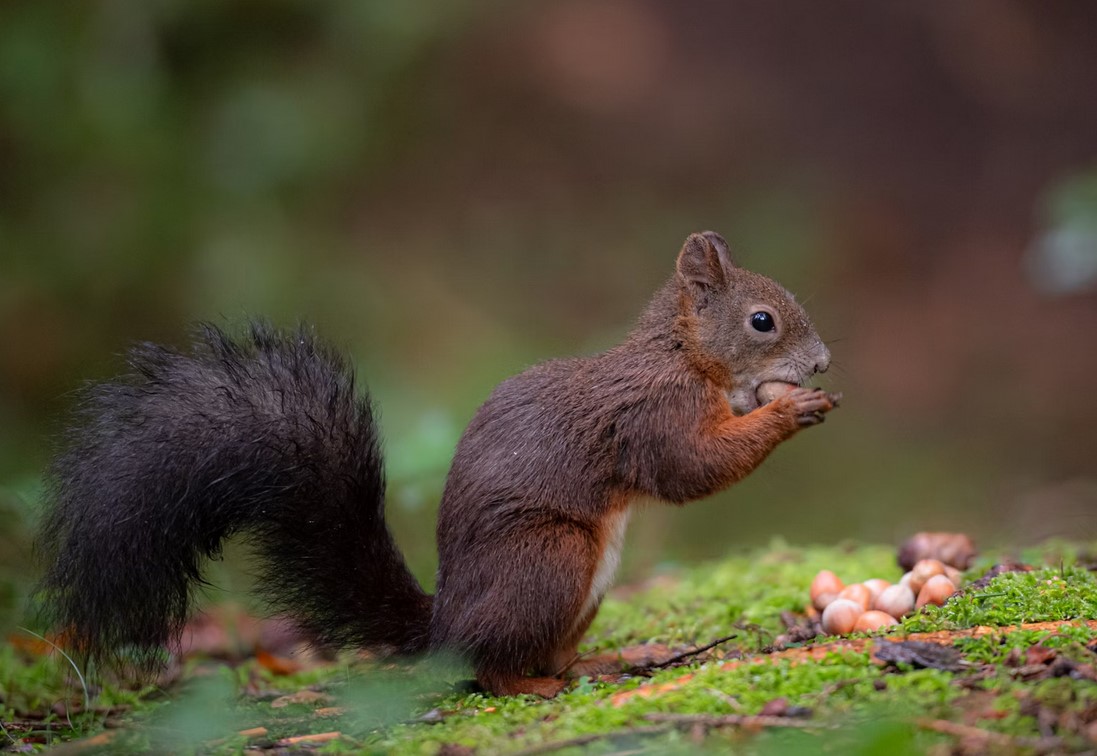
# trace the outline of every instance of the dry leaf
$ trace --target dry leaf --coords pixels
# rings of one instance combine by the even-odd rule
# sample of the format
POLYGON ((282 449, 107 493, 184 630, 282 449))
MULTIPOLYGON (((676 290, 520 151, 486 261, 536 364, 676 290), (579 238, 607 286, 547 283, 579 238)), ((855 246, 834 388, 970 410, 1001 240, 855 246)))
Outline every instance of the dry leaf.
POLYGON ((304 665, 296 660, 272 654, 261 649, 256 651, 256 659, 260 666, 277 675, 287 675, 296 673, 304 669, 304 665))

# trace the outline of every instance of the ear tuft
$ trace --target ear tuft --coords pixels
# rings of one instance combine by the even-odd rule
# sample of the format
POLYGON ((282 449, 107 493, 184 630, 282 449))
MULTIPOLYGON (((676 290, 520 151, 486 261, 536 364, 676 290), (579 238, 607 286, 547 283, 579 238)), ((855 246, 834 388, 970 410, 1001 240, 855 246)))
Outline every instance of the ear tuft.
POLYGON ((679 278, 686 286, 697 309, 703 308, 713 294, 724 290, 728 283, 728 271, 731 266, 727 243, 723 238, 713 232, 692 233, 684 243, 677 260, 677 273, 679 278))

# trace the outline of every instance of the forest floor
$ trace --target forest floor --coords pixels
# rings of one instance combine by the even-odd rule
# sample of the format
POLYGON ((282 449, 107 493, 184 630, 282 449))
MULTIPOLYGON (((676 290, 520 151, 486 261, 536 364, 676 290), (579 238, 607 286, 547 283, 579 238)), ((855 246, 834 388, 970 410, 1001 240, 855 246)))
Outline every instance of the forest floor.
MULTIPOLYGON (((885 634, 811 637, 808 589, 817 571, 828 568, 849 582, 878 577, 893 581, 900 577, 893 548, 855 545, 802 548, 779 544, 618 589, 608 598, 587 638, 586 650, 663 649, 663 664, 616 675, 579 679, 553 701, 530 697, 498 698, 470 690, 468 670, 436 660, 396 666, 350 653, 328 660, 262 651, 225 662, 196 656, 170 666, 157 685, 144 687, 100 675, 82 675, 45 641, 23 634, 0 646, 0 751, 66 751, 244 753, 331 752, 486 754, 726 752, 730 747, 746 753, 830 752, 847 754, 1093 752, 1097 747, 1097 576, 1093 548, 1057 543, 1010 554, 994 553, 978 557, 960 592, 941 607, 925 607, 885 634), (1033 569, 976 579, 1007 556, 1033 569)), ((248 624, 224 611, 190 634, 192 644, 226 655, 226 637, 250 647, 248 624)))

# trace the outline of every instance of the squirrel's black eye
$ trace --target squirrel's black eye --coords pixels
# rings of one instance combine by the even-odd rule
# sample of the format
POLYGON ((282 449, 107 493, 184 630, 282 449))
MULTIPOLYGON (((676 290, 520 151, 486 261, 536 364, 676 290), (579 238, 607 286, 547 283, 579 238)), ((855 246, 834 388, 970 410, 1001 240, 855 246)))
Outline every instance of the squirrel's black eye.
POLYGON ((762 310, 751 315, 750 322, 754 329, 761 332, 768 332, 773 330, 775 326, 773 316, 769 313, 762 310))

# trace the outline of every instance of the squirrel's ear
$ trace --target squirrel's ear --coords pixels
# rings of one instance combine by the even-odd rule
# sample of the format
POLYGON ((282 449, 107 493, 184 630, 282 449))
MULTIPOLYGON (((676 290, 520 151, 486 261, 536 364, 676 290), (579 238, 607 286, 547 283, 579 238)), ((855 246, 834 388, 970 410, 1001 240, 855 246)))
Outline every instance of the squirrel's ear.
POLYGON ((735 267, 734 261, 731 255, 729 246, 726 240, 719 234, 713 231, 704 231, 700 234, 711 243, 716 250, 725 269, 729 269, 735 267))
POLYGON ((698 309, 704 306, 711 294, 725 289, 728 283, 730 269, 734 267, 727 243, 720 235, 709 231, 690 235, 680 251, 677 262, 677 275, 689 291, 698 309))

